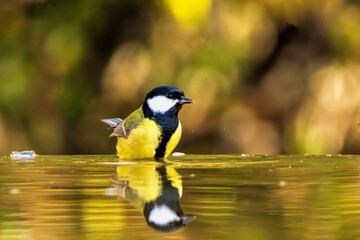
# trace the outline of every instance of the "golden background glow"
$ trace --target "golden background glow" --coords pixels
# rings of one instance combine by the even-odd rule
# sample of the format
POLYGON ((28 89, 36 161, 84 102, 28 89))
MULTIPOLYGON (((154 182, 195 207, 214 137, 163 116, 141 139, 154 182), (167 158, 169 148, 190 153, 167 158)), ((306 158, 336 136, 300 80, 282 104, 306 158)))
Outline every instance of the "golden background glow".
POLYGON ((98 119, 120 117, 124 118, 142 103, 144 95, 151 89, 159 85, 173 85, 183 89, 186 95, 195 100, 195 104, 185 106, 179 115, 183 125, 183 136, 177 150, 189 153, 251 153, 256 154, 299 153, 321 154, 330 153, 359 153, 360 85, 360 5, 355 2, 338 0, 332 1, 242 1, 190 0, 118 1, 113 0, 75 1, 18 0, 0 2, 0 154, 4 155, 16 150, 34 149, 38 154, 115 154, 115 142, 107 138, 109 131, 98 119))

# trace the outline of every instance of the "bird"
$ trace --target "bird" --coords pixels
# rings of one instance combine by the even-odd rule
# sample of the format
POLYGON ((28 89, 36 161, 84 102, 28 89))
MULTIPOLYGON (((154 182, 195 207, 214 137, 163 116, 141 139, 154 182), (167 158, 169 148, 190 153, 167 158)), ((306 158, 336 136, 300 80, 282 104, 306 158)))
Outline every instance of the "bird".
POLYGON ((178 113, 184 104, 195 102, 189 98, 185 97, 184 92, 178 88, 171 86, 159 86, 147 93, 143 102, 142 106, 133 112, 124 120, 120 118, 102 119, 102 121, 112 127, 113 131, 109 137, 117 137, 117 143, 116 147, 118 156, 122 159, 140 159, 153 158, 158 159, 167 158, 175 148, 179 141, 181 136, 182 128, 181 124, 178 118, 178 113))

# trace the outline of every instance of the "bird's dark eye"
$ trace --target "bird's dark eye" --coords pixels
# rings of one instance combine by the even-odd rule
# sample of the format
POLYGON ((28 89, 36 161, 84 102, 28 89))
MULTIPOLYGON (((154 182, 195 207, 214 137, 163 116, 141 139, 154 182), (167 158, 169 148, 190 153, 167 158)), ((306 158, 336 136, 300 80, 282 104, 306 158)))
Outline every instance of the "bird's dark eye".
POLYGON ((166 94, 167 98, 172 99, 174 99, 174 97, 173 93, 167 93, 167 96, 166 94))

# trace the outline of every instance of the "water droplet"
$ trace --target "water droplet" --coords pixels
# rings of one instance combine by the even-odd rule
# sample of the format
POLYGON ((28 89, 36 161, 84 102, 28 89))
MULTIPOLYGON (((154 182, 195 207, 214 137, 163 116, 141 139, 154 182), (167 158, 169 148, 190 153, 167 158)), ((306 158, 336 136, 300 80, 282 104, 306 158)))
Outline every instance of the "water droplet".
POLYGON ((279 186, 282 187, 286 186, 286 182, 284 180, 280 180, 279 182, 279 186))
POLYGON ((12 188, 14 189, 10 189, 9 193, 10 191, 10 194, 19 194, 20 192, 20 190, 16 188, 12 188))

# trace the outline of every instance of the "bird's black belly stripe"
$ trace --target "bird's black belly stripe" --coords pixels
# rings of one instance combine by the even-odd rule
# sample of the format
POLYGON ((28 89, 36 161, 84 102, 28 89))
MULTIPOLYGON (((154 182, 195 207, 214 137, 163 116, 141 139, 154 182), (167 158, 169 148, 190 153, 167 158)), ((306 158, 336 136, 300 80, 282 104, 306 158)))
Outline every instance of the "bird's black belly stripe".
POLYGON ((155 158, 163 158, 165 155, 167 145, 172 136, 178 127, 179 123, 177 116, 175 115, 171 117, 166 116, 162 115, 157 115, 154 120, 155 120, 157 124, 161 127, 161 132, 160 141, 155 151, 155 158))
POLYGON ((167 143, 168 143, 170 139, 173 134, 173 132, 165 131, 161 133, 161 139, 159 144, 155 151, 156 151, 155 156, 155 158, 163 158, 165 154, 167 143))

